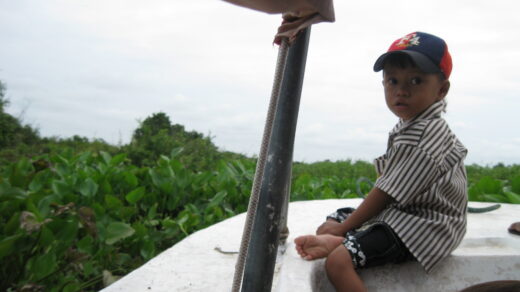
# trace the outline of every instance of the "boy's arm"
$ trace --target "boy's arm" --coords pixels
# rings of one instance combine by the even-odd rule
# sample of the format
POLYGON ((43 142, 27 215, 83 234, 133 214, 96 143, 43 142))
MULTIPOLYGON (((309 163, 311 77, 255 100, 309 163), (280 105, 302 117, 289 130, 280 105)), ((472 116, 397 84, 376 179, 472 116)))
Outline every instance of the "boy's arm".
POLYGON ((347 232, 360 226, 367 221, 381 212, 389 204, 393 201, 393 198, 378 188, 373 188, 368 195, 356 210, 342 223, 332 222, 328 221, 321 225, 317 230, 317 234, 323 234, 327 233, 342 236, 347 232))

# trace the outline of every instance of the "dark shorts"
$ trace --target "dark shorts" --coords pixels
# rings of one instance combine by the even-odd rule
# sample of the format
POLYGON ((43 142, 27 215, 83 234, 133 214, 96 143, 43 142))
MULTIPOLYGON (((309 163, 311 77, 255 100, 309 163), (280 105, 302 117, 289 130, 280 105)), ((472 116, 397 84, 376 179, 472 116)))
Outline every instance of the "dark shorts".
MULTIPOLYGON (((343 243, 351 255, 352 261, 356 269, 372 267, 383 265, 389 263, 401 263, 407 261, 415 260, 409 251, 389 225, 383 222, 372 222, 366 224, 355 230, 347 232, 343 243)), ((343 208, 326 217, 329 219, 333 219, 339 222, 343 222, 355 209, 351 208, 343 208)))

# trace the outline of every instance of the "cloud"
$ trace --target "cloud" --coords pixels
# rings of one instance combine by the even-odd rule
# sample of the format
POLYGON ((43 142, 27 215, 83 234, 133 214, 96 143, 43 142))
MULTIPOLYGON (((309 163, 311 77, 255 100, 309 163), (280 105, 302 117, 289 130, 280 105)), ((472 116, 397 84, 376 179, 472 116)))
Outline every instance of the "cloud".
MULTIPOLYGON (((145 3, 136 0, 40 1, 0 1, 0 79, 7 84, 11 106, 8 111, 18 114, 25 111, 26 120, 39 126, 43 135, 69 136, 76 134, 101 138, 114 143, 128 141, 139 121, 158 111, 166 112, 174 122, 185 125, 187 129, 212 135, 219 148, 250 154, 258 152, 273 81, 278 48, 271 43, 281 17, 237 7, 223 1, 207 0, 174 2, 162 0, 145 3)), ((515 9, 516 2, 509 0, 496 3, 480 1, 438 1, 425 7, 402 0, 378 3, 376 10, 372 2, 335 1, 336 22, 319 24, 312 27, 296 137, 295 159, 307 161, 352 158, 370 159, 384 152, 388 133, 397 119, 386 109, 381 86, 381 74, 372 72, 373 62, 393 40, 411 31, 421 30, 437 34, 446 39, 454 59, 447 118, 453 129, 470 151, 468 161, 480 161, 520 163, 515 133, 520 117, 516 112, 520 105, 517 71, 520 60, 520 35, 515 31, 520 25, 515 9)))

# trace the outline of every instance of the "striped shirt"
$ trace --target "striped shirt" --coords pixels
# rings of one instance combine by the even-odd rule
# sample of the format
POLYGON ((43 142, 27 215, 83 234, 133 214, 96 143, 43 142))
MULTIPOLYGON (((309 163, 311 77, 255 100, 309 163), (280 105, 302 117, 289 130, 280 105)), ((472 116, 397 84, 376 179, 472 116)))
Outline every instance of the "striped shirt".
POLYGON ((460 243, 466 231, 467 191, 467 179, 463 161, 468 151, 450 130, 446 122, 440 115, 447 104, 442 100, 435 103, 412 120, 399 122, 390 133, 387 152, 373 161, 379 176, 374 186, 396 199, 374 219, 389 224, 414 256, 427 272, 432 271, 441 260, 452 252, 460 243))

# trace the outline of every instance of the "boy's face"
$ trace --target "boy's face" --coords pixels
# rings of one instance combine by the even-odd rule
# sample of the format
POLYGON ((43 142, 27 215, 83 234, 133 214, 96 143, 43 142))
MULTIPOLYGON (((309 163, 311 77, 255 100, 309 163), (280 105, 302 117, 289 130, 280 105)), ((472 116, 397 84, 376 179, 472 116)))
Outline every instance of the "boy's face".
POLYGON ((438 74, 432 74, 424 73, 414 66, 407 66, 403 68, 399 66, 391 65, 385 65, 383 73, 383 83, 386 102, 388 107, 395 115, 404 120, 410 120, 425 110, 434 103, 444 98, 448 92, 450 84, 448 80, 442 80, 438 74))

